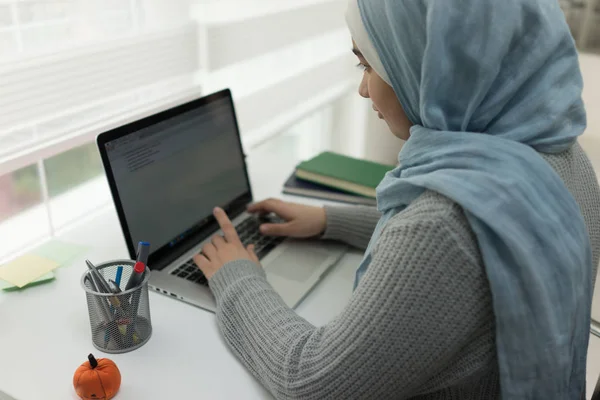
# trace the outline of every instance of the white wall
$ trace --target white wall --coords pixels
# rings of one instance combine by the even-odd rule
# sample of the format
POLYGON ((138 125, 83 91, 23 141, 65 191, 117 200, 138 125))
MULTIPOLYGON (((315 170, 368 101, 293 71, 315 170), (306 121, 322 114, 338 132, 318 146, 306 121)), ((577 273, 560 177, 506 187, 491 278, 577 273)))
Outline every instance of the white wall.
POLYGON ((393 135, 385 121, 379 119, 377 114, 369 108, 367 120, 367 130, 365 140, 365 152, 364 157, 367 159, 389 165, 396 165, 398 161, 398 155, 402 147, 404 142, 393 135))
POLYGON ((332 105, 331 138, 330 140, 331 150, 354 157, 363 158, 365 154, 365 139, 368 132, 367 121, 367 104, 366 100, 360 97, 357 92, 351 90, 332 105))
MULTIPOLYGON (((600 55, 583 54, 579 57, 584 80, 584 93, 583 95, 587 110, 588 122, 588 127, 584 135, 580 138, 579 142, 587 153, 594 166, 597 175, 600 179, 600 55)), ((596 321, 600 321, 600 270, 597 278, 592 313, 592 318, 596 321)))
MULTIPOLYGON (((386 123, 378 118, 376 113, 372 110, 371 101, 360 97, 356 89, 351 91, 333 104, 332 120, 332 137, 330 142, 332 150, 355 157, 363 158, 377 162, 392 165, 396 165, 398 154, 404 142, 392 135, 386 123)), ((358 88, 358 77, 355 88, 358 88)))
POLYGON ((584 91, 583 95, 587 110, 588 123, 588 127, 584 135, 581 137, 580 142, 590 157, 598 175, 600 176, 600 55, 590 54, 583 54, 579 57, 584 80, 584 91))

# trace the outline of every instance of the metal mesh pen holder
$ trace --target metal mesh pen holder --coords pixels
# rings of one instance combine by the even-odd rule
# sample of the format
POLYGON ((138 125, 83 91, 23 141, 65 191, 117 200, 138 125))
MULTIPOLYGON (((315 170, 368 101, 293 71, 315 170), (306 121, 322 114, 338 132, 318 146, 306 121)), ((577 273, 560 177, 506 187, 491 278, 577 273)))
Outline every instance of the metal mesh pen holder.
POLYGON ((122 277, 119 287, 122 292, 115 294, 101 293, 93 289, 93 284, 90 280, 91 271, 86 271, 82 277, 81 283, 86 293, 93 345, 100 351, 113 354, 124 353, 134 350, 142 346, 151 338, 152 330, 149 302, 148 285, 150 270, 146 268, 142 284, 129 290, 125 291, 126 286, 133 271, 135 262, 131 260, 115 260, 96 265, 97 270, 104 278, 108 282, 115 279, 119 265, 123 267, 122 277))

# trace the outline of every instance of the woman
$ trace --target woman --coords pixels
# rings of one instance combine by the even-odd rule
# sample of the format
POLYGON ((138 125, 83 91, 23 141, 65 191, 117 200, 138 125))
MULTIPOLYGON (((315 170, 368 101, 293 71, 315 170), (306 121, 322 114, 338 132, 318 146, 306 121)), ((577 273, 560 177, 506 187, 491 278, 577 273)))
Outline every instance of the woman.
POLYGON ((467 399, 581 399, 584 394, 591 299, 600 253, 600 191, 590 163, 575 140, 585 129, 585 112, 581 98, 582 83, 576 50, 560 9, 554 0, 350 0, 347 19, 364 76, 359 90, 399 138, 408 139, 399 156, 400 167, 388 174, 377 189, 378 211, 362 208, 315 208, 270 200, 251 206, 250 212, 274 212, 288 222, 260 227, 264 234, 344 240, 367 251, 357 271, 355 291, 346 309, 330 323, 318 329, 289 310, 267 282, 251 247, 245 250, 223 210, 214 211, 225 233, 212 240, 194 260, 207 277, 217 300, 219 327, 233 352, 277 398, 336 399, 372 398, 467 399))

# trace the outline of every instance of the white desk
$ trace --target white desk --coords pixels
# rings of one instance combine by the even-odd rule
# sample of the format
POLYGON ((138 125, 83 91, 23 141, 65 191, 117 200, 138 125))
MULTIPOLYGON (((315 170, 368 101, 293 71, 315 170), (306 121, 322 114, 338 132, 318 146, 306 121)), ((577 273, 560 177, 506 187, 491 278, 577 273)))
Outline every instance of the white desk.
MULTIPOLYGON (((80 284, 81 275, 85 271, 84 258, 97 262, 107 259, 128 258, 115 211, 109 209, 90 220, 87 224, 60 235, 61 239, 74 243, 91 246, 89 253, 69 266, 58 270, 57 278, 54 282, 15 293, 0 294, 0 389, 20 400, 59 399, 77 399, 72 386, 73 373, 91 351, 98 357, 109 357, 117 363, 124 379, 117 400, 162 399, 262 399, 270 397, 267 391, 254 379, 228 350, 218 333, 214 315, 170 298, 151 292, 150 298, 153 335, 148 343, 136 351, 121 355, 107 355, 99 352, 92 346, 85 296, 80 284)), ((327 322, 343 308, 351 294, 354 272, 362 256, 359 252, 351 251, 329 273, 298 308, 298 313, 314 324, 320 325, 327 322)), ((278 196, 283 182, 297 161, 294 157, 267 147, 248 159, 255 198, 278 196)))

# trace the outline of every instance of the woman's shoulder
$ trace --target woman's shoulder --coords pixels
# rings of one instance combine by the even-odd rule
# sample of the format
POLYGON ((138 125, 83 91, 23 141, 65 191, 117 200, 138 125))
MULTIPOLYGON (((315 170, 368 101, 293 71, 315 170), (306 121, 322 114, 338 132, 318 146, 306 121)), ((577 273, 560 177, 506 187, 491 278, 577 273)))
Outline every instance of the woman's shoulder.
POLYGON ((597 178, 595 174, 593 165, 585 152, 577 141, 567 150, 560 153, 539 153, 544 159, 561 178, 571 192, 597 190, 597 178))
MULTIPOLYGON (((594 258, 593 266, 597 266, 600 259, 600 187, 592 163, 579 143, 575 143, 571 148, 561 153, 553 154, 539 153, 559 176, 579 206, 587 227, 594 258)), ((594 269, 594 278, 596 275, 596 269, 594 269)))
POLYGON ((427 221, 441 224, 453 228, 459 229, 470 228, 465 214, 461 206, 449 198, 441 194, 431 190, 425 190, 420 196, 413 201, 410 205, 390 219, 389 224, 403 224, 414 221, 427 221))
POLYGON ((402 211, 391 219, 414 219, 449 220, 459 219, 466 222, 466 218, 462 209, 458 204, 449 198, 441 194, 431 190, 425 190, 421 195, 402 211))
MULTIPOLYGON (((386 225, 385 231, 393 231, 397 229, 401 229, 405 230, 406 226, 414 226, 416 231, 419 231, 419 225, 426 224, 430 226, 434 226, 439 233, 448 236, 473 260, 478 264, 482 264, 481 257, 475 234, 472 229, 461 206, 446 196, 430 190, 426 190, 406 208, 391 218, 386 225)), ((424 241, 428 238, 422 238, 424 241)))

